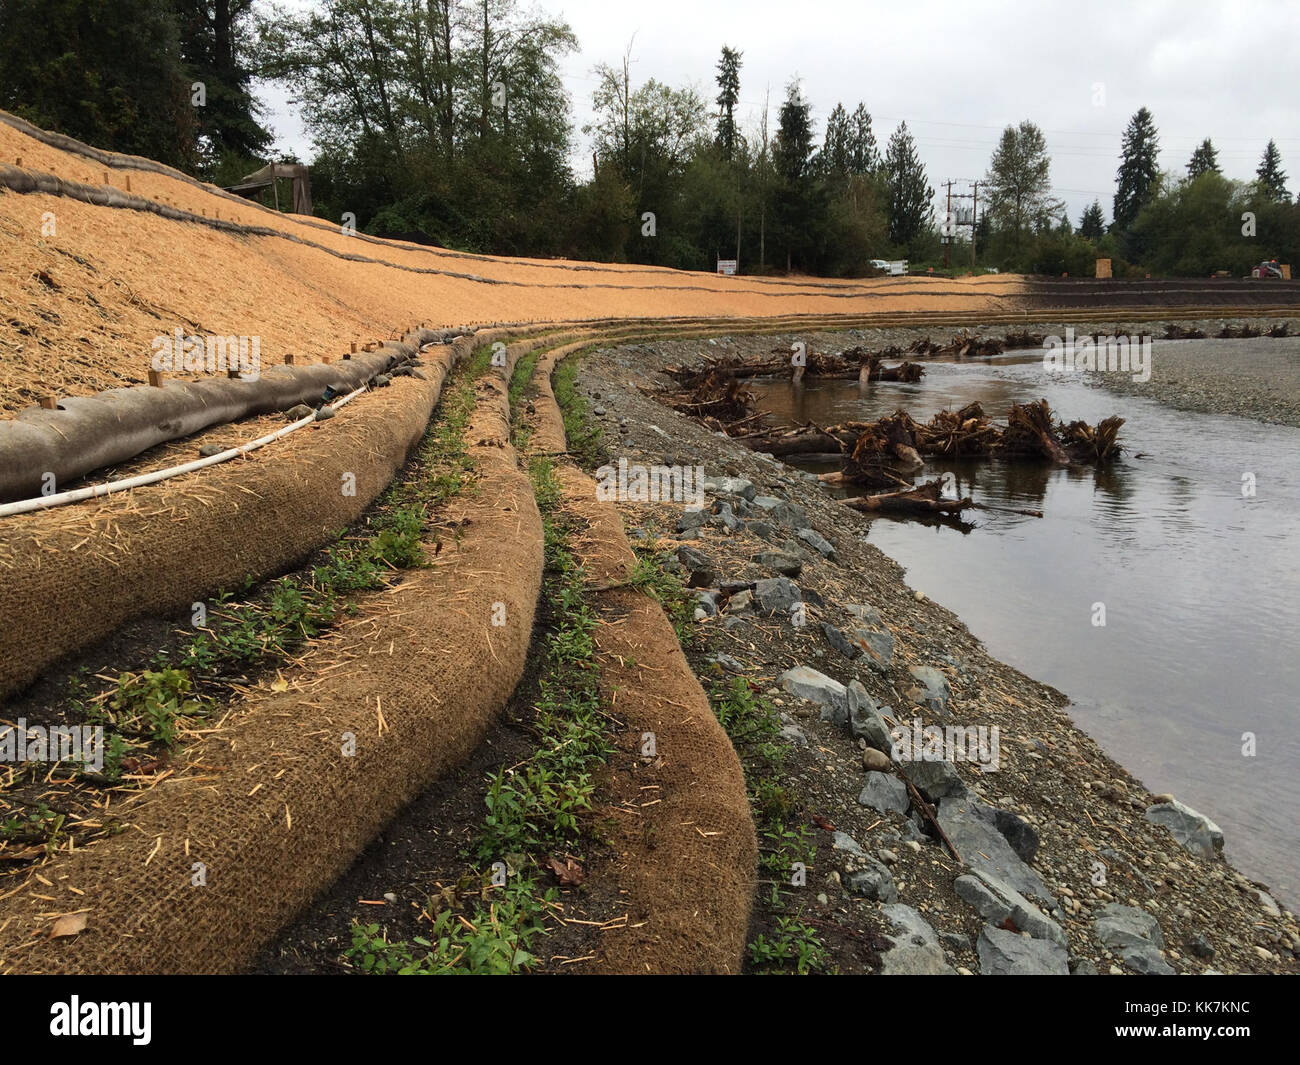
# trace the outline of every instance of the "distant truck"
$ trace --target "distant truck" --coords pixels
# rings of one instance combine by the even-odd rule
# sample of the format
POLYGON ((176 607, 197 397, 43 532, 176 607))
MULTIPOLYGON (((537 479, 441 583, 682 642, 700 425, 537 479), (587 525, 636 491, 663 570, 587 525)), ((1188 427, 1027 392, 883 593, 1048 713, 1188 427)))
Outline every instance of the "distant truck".
POLYGON ((1262 262, 1256 267, 1252 269, 1252 277, 1261 278, 1274 278, 1281 279, 1284 277, 1284 273, 1278 260, 1267 260, 1262 262))
POLYGON ((874 268, 880 270, 889 276, 900 276, 907 275, 909 271, 909 265, 907 260, 888 261, 880 259, 872 259, 869 264, 874 268))

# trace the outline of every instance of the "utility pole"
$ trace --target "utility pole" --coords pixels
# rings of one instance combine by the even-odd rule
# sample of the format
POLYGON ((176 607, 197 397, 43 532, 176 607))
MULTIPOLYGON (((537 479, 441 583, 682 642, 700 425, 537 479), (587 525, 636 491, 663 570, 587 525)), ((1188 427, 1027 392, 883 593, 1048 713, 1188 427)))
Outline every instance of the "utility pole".
POLYGON ((952 195, 951 190, 953 183, 951 179, 946 182, 947 195, 943 238, 944 250, 944 268, 947 269, 949 265, 949 249, 953 225, 952 221, 951 202, 952 195))
POLYGON ((971 268, 973 274, 976 264, 976 238, 978 219, 977 206, 978 208, 978 189, 979 181, 974 181, 973 186, 972 221, 971 246, 971 268))

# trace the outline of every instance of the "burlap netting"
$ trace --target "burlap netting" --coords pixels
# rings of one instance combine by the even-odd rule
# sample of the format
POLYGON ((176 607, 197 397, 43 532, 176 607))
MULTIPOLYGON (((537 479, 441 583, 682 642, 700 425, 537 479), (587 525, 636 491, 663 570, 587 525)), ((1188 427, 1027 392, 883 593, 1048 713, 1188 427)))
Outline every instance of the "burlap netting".
MULTIPOLYGON (((614 872, 629 912, 626 927, 602 930, 598 960, 589 968, 608 973, 734 973, 740 970, 756 883, 757 841, 740 762, 696 678, 661 607, 646 594, 629 588, 600 592, 601 623, 595 633, 601 669, 601 688, 627 726, 604 782, 621 811, 605 819, 620 857, 614 872), (640 757, 642 735, 653 731, 658 757, 646 766, 640 757)), ((595 481, 567 462, 559 468, 566 510, 580 517, 585 527, 570 540, 593 586, 618 584, 636 562, 615 505, 597 500, 595 481)), ((549 386, 550 370, 568 349, 558 349, 541 357, 533 380, 539 394, 533 447, 540 451, 563 449, 563 426, 549 386)))
POLYGON ((125 831, 47 864, 14 895, 0 901, 0 972, 165 973, 234 971, 249 962, 259 947, 336 877, 400 809, 474 748, 515 687, 524 667, 542 571, 542 530, 527 475, 520 470, 508 434, 506 370, 483 383, 467 437, 480 477, 477 487, 453 499, 438 518, 459 523, 429 568, 408 571, 392 591, 363 597, 361 614, 309 649, 299 664, 283 672, 290 688, 280 695, 261 689, 235 704, 220 729, 179 754, 176 774, 114 812, 131 823, 125 831), (73 938, 47 939, 53 915, 87 911, 88 928, 73 938), (193 886, 198 861, 206 867, 206 886, 193 886), (355 735, 355 756, 343 754, 347 733, 355 735))
POLYGON ((18 690, 63 656, 103 639, 133 618, 183 608, 221 589, 239 587, 249 575, 259 580, 292 567, 358 517, 390 481, 424 431, 451 363, 469 351, 476 341, 468 337, 425 352, 424 378, 396 377, 390 387, 356 399, 331 420, 304 429, 243 458, 121 494, 0 520, 0 700, 18 690), (354 474, 354 494, 344 494, 344 474, 354 474))

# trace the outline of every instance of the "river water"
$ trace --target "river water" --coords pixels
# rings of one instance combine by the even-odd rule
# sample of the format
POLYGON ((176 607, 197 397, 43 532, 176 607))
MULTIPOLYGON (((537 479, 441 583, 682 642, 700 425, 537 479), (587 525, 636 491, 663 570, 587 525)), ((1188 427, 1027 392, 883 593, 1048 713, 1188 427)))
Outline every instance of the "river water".
POLYGON ((1141 398, 1117 395, 1071 376, 1048 374, 1038 350, 987 361, 928 361, 920 384, 760 381, 748 384, 774 422, 870 420, 903 406, 918 420, 978 400, 990 416, 1002 422, 1010 403, 1046 398, 1062 421, 1122 415, 1125 458, 1104 471, 996 462, 928 462, 924 478, 951 470, 959 493, 995 506, 1043 510, 1041 520, 998 510, 973 512, 973 530, 877 518, 866 538, 906 568, 908 584, 957 613, 993 655, 1069 695, 1073 718, 1155 793, 1170 792, 1218 822, 1225 832, 1227 853, 1245 874, 1270 885, 1281 902, 1300 907, 1300 430, 1235 418, 1178 411, 1141 398), (1255 475, 1255 496, 1243 496, 1243 473, 1255 475), (1254 735, 1254 755, 1243 754, 1244 733, 1254 735), (1097 603, 1105 604, 1105 626, 1094 625, 1097 603))

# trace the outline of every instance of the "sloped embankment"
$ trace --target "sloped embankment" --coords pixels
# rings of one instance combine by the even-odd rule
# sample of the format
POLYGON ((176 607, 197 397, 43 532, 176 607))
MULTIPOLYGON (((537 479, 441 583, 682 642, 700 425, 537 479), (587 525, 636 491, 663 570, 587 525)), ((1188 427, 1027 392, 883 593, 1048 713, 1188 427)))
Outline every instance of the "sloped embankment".
POLYGON ((360 598, 356 615, 285 669, 283 690, 254 689, 233 703, 218 726, 177 756, 170 772, 110 812, 123 824, 122 832, 47 862, 0 902, 0 972, 167 973, 234 971, 248 964, 259 945, 337 877, 396 812, 474 748, 523 673, 541 575, 542 528, 529 483, 510 443, 506 383, 490 373, 482 378, 465 440, 477 487, 454 498, 437 519, 457 532, 440 550, 426 537, 428 564, 386 591, 360 598), (49 938, 56 917, 84 917, 85 929, 71 938, 49 938))

